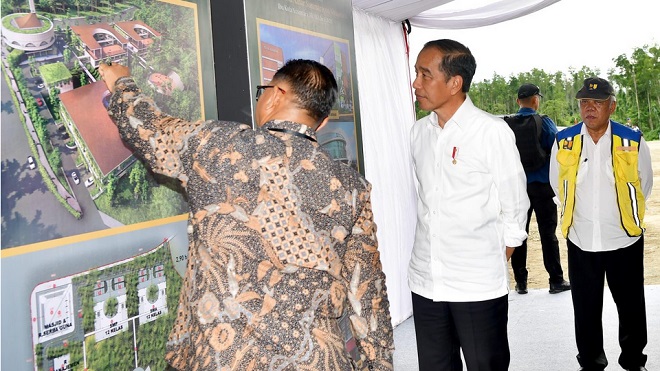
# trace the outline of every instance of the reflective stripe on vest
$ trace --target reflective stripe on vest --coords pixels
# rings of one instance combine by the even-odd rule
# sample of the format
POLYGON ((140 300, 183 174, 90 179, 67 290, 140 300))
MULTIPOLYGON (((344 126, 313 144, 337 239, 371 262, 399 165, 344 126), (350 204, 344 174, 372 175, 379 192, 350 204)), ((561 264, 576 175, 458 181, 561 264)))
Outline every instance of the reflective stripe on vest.
POLYGON ((559 187, 559 197, 561 205, 561 227, 562 235, 567 238, 569 229, 573 222, 573 213, 575 205, 575 195, 577 174, 582 147, 581 125, 580 124, 560 131, 557 135, 558 149, 556 157, 558 163, 559 187))
POLYGON ((612 136, 613 166, 615 177, 615 183, 617 194, 617 199, 621 217, 621 223, 624 229, 629 236, 640 236, 644 231, 644 225, 645 201, 641 187, 641 181, 639 177, 638 167, 639 153, 639 146, 641 139, 641 133, 633 130, 618 123, 612 122, 612 136))

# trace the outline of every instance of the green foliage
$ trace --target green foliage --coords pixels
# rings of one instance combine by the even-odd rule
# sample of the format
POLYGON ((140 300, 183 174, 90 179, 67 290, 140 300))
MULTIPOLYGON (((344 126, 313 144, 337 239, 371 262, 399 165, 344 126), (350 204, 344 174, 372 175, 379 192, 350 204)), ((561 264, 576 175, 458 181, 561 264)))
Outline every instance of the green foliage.
POLYGON ((88 69, 96 81, 100 81, 101 79, 99 71, 95 68, 91 68, 91 66, 89 66, 88 69))
POLYGON ((418 120, 428 115, 431 112, 425 111, 419 108, 419 102, 417 101, 415 101, 415 107, 416 119, 418 120))
POLYGON ((617 109, 614 116, 617 121, 624 122, 628 117, 632 118, 632 123, 641 129, 647 139, 658 139, 656 128, 660 119, 660 82, 658 78, 660 74, 660 49, 659 45, 648 46, 646 45, 640 48, 635 48, 630 57, 621 55, 614 59, 616 66, 610 78, 619 86, 617 109))
MULTIPOLYGON (((82 363, 83 358, 82 353, 82 341, 74 341, 64 340, 63 345, 61 346, 49 346, 46 351, 46 358, 50 360, 67 354, 70 356, 70 360, 69 364, 74 366, 82 363)), ((41 361, 36 363, 39 365, 43 362, 43 358, 41 361)))
POLYGON ((149 192, 149 182, 147 178, 147 170, 141 162, 137 162, 132 168, 129 175, 129 181, 133 188, 133 194, 135 199, 139 198, 144 201, 148 200, 149 192))
POLYGON ((133 370, 135 361, 133 349, 133 340, 132 331, 128 330, 116 334, 116 335, 97 343, 93 336, 87 337, 86 342, 88 353, 88 370, 106 370, 129 371, 133 370))
MULTIPOLYGON (((524 83, 532 83, 538 85, 544 96, 538 112, 548 115, 559 126, 569 126, 581 120, 579 108, 575 96, 586 77, 599 76, 605 78, 612 82, 617 93, 617 108, 611 118, 618 122, 625 122, 628 117, 641 129, 648 141, 658 139, 658 130, 660 119, 660 80, 656 77, 660 75, 660 47, 653 45, 634 49, 630 56, 622 55, 614 58, 616 68, 603 75, 601 71, 584 66, 579 70, 569 69, 568 73, 557 72, 551 74, 541 70, 535 69, 505 78, 495 74, 492 79, 472 84, 469 95, 476 106, 495 115, 511 114, 517 111, 516 96, 518 87, 524 83)), ((419 119, 421 111, 417 111, 419 119)))
POLYGON ((81 87, 87 85, 89 83, 88 80, 87 75, 85 73, 81 73, 79 76, 79 80, 80 84, 81 87))
POLYGON ((72 52, 68 49, 70 48, 66 48, 63 52, 63 63, 68 66, 70 65, 70 63, 72 56, 72 52))
POLYGON ((79 293, 81 298, 83 310, 83 329, 85 333, 93 331, 94 329, 95 312, 93 308, 94 305, 93 300, 93 288, 91 282, 90 285, 81 287, 79 289, 79 293))
POLYGON ((18 49, 14 49, 9 53, 7 57, 7 61, 10 67, 12 68, 16 68, 22 61, 25 57, 25 52, 22 50, 18 49))
POLYGON ((38 70, 41 75, 46 82, 52 85, 60 82, 67 81, 71 80, 72 75, 64 63, 60 62, 56 62, 54 63, 46 64, 39 66, 38 70))
POLYGON ((117 190, 117 187, 118 179, 114 173, 110 173, 106 179, 106 184, 105 189, 107 196, 111 201, 111 205, 117 190))
POLYGON ((137 287, 137 278, 135 274, 125 274, 126 284, 126 295, 127 297, 126 302, 128 317, 130 318, 139 315, 139 301, 137 287))
POLYGON ((113 297, 110 297, 105 301, 104 310, 106 317, 111 318, 115 316, 118 312, 118 301, 116 297, 112 296, 113 297))
POLYGON ((155 303, 158 298, 159 290, 157 285, 153 284, 152 284, 148 287, 147 292, 147 299, 149 303, 155 303))
POLYGON ((61 156, 60 149, 56 147, 48 154, 48 161, 52 169, 60 169, 62 166, 62 161, 61 156))
MULTIPOLYGON (((181 80, 184 90, 174 90, 170 96, 154 92, 150 92, 156 103, 164 112, 172 114, 189 121, 201 119, 200 85, 197 58, 197 53, 195 49, 196 42, 194 18, 190 8, 170 5, 166 3, 153 1, 140 1, 136 3, 140 9, 136 11, 135 18, 141 20, 155 29, 165 29, 169 32, 167 38, 155 39, 155 43, 149 47, 146 58, 155 70, 147 71, 137 65, 132 66, 132 72, 143 91, 148 92, 149 90, 145 84, 151 72, 157 72, 166 75, 174 72, 181 80), (171 19, 176 19, 177 23, 172 23, 171 19)), ((137 58, 132 62, 137 63, 137 58)))
POLYGON ((35 363, 38 367, 43 361, 43 344, 39 343, 38 342, 35 346, 34 350, 35 356, 35 363))
MULTIPOLYGON (((139 197, 135 198, 134 193, 136 185, 131 180, 132 169, 128 175, 118 179, 114 176, 114 184, 110 190, 106 184, 106 192, 95 200, 98 209, 126 225, 183 214, 189 210, 181 187, 177 180, 160 176, 157 182, 148 171, 145 182, 139 182, 139 186, 149 188, 140 190, 147 198, 139 197)), ((110 182, 108 177, 106 183, 110 182)))

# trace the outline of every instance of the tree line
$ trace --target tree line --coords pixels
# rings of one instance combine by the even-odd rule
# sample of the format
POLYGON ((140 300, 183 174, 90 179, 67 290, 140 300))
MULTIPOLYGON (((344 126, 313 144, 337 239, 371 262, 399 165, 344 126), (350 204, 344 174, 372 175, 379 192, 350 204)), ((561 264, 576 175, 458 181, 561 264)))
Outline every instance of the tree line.
MULTIPOLYGON (((567 73, 561 72, 549 73, 543 70, 537 69, 513 75, 506 78, 494 72, 492 79, 473 83, 470 89, 469 96, 477 107, 496 115, 516 113, 519 107, 516 102, 517 90, 523 83, 532 83, 538 85, 544 97, 541 101, 539 112, 549 116, 559 126, 569 126, 581 120, 578 103, 574 96, 581 87, 585 78, 596 76, 608 79, 616 90, 617 108, 612 117, 614 121, 625 123, 629 117, 633 124, 640 128, 648 140, 658 139, 660 128, 660 45, 654 44, 635 48, 630 55, 622 54, 614 58, 615 67, 605 72, 585 66, 578 70, 571 68, 567 73)), ((428 114, 418 109, 417 118, 422 117, 428 114)))

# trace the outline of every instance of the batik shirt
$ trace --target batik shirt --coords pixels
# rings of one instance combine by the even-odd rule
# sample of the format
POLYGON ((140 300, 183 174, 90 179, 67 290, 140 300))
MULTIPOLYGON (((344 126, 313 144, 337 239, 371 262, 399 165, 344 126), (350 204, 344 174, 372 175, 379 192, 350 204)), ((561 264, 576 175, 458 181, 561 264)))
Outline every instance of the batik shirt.
POLYGON ((167 344, 167 362, 179 370, 349 370, 356 368, 392 370, 393 336, 384 276, 380 261, 370 199, 371 186, 362 176, 346 165, 332 160, 315 141, 315 132, 306 126, 288 121, 271 121, 256 130, 245 124, 217 121, 186 122, 163 114, 129 77, 118 81, 108 109, 123 139, 152 170, 181 181, 189 196, 189 257, 176 320, 167 344), (348 316, 361 360, 350 359, 337 320, 345 312, 348 316))

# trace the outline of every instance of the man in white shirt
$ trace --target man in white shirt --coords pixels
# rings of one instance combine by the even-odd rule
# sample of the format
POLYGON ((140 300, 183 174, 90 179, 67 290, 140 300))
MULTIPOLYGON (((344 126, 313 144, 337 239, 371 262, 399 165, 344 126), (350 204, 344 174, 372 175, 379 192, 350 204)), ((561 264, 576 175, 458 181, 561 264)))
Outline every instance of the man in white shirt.
POLYGON ((527 211, 530 205, 526 191, 526 180, 512 132, 504 121, 475 107, 467 95, 476 67, 476 62, 469 49, 456 41, 444 39, 428 42, 419 54, 415 65, 416 77, 413 86, 420 108, 432 113, 416 122, 411 131, 411 148, 418 188, 417 227, 409 269, 409 285, 413 294, 413 309, 420 370, 462 370, 461 349, 464 355, 468 370, 508 370, 510 358, 507 332, 509 291, 507 261, 516 246, 520 246, 527 236, 525 229, 527 211))
POLYGON ((604 370, 608 363, 603 347, 602 313, 605 276, 619 315, 619 343, 622 350, 618 362, 626 370, 644 370, 647 356, 642 353, 647 341, 643 262, 645 203, 651 192, 653 181, 650 151, 640 132, 609 119, 617 107, 614 91, 609 82, 601 77, 586 78, 577 94, 582 122, 559 132, 551 155, 550 182, 561 203, 561 231, 567 240, 569 277, 571 281, 578 360, 582 371, 604 370))

